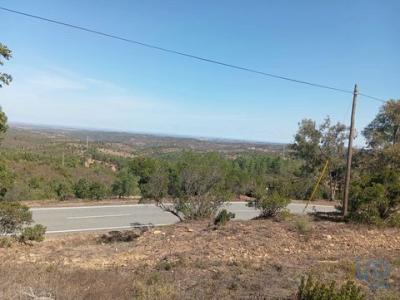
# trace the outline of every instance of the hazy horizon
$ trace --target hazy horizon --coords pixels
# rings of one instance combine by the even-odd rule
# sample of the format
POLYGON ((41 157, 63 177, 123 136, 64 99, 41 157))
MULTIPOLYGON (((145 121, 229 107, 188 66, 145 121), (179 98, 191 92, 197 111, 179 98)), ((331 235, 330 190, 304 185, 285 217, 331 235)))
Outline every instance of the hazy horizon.
MULTIPOLYGON (((102 128, 119 131, 161 133, 165 135, 193 136, 286 143, 291 142, 301 119, 310 118, 320 124, 327 115, 335 122, 349 124, 352 95, 265 77, 146 48, 6 12, 0 10, 0 22, 3 29, 1 41, 13 51, 13 58, 2 67, 2 71, 10 73, 14 79, 10 86, 0 89, 0 104, 11 122, 46 124, 69 127, 102 128)), ((27 0, 9 1, 0 0, 0 4, 13 9, 113 34, 175 50, 276 74, 350 90, 357 82, 361 92, 385 99, 400 97, 398 74, 400 63, 397 13, 400 9, 400 2, 392 0, 383 2, 367 1, 337 1, 328 3, 312 0, 303 2, 227 1, 159 1, 143 2, 121 1, 111 7, 107 1, 98 1, 94 10, 92 3, 73 0, 31 2, 27 0)), ((373 119, 382 103, 360 96, 357 104, 356 127, 358 133, 373 119)), ((356 145, 364 145, 360 133, 356 141, 356 145)))

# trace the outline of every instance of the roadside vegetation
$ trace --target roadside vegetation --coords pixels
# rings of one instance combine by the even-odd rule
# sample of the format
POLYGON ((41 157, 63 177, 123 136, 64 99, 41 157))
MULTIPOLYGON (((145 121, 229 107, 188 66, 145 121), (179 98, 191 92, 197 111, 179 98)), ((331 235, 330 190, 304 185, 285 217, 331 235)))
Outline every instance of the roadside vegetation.
MULTIPOLYGON (((315 121, 307 119, 301 121, 293 142, 286 153, 245 150, 233 152, 198 150, 190 147, 176 151, 161 152, 157 145, 147 153, 128 153, 126 145, 119 144, 121 152, 111 150, 105 141, 85 143, 80 139, 67 140, 68 132, 55 136, 16 128, 7 135, 7 117, 0 107, 0 142, 5 137, 0 153, 0 247, 12 247, 13 242, 20 242, 21 249, 16 250, 25 263, 22 269, 13 265, 16 257, 9 253, 4 254, 4 262, 0 267, 0 272, 9 273, 8 268, 43 276, 49 283, 22 292, 33 299, 46 296, 57 298, 68 290, 84 293, 87 283, 81 278, 90 278, 100 289, 110 282, 115 285, 116 297, 146 299, 186 299, 192 297, 205 298, 218 295, 223 298, 269 295, 303 300, 314 299, 364 299, 364 290, 349 280, 336 287, 337 276, 332 280, 317 269, 322 281, 313 281, 312 277, 298 281, 310 268, 327 268, 325 258, 329 257, 333 273, 354 279, 353 265, 342 267, 344 253, 355 261, 353 248, 357 249, 357 254, 373 255, 382 250, 390 260, 399 249, 398 230, 400 223, 400 100, 390 100, 383 105, 375 118, 362 132, 367 142, 366 147, 355 150, 349 215, 346 221, 376 226, 374 234, 361 225, 323 222, 317 225, 307 216, 291 216, 286 208, 292 199, 326 199, 341 208, 348 128, 340 123, 333 123, 328 116, 319 126, 315 121), (102 236, 81 251, 90 251, 84 262, 70 253, 63 253, 65 261, 51 257, 55 247, 33 245, 33 241, 43 241, 46 228, 39 224, 32 225, 32 214, 22 200, 36 200, 55 199, 62 201, 73 199, 100 200, 108 198, 129 199, 134 197, 153 202, 183 221, 166 229, 168 233, 147 228, 140 231, 114 232, 102 236), (259 218, 250 222, 230 222, 235 216, 222 207, 225 201, 244 199, 259 212, 259 218), (25 244, 47 251, 45 255, 51 262, 26 254, 25 244), (275 290, 267 291, 263 280, 272 274, 275 290), (121 259, 117 251, 123 242, 134 249, 126 249, 121 259), (144 271, 135 270, 134 277, 128 263, 141 266, 144 271), (66 286, 60 286, 61 278, 71 278, 66 286), (118 280, 123 280, 124 290, 118 290, 118 280), (310 260, 310 256, 318 257, 320 265, 310 260), (94 264, 89 267, 85 265, 91 258, 94 264), (361 240, 357 238, 359 231, 364 235, 361 240), (65 270, 54 266, 70 266, 65 270), (115 260, 106 260, 112 254, 115 260)), ((0 54, 3 59, 11 59, 11 51, 0 43, 0 54)), ((9 74, 0 73, 0 88, 13 80, 9 74)), ((101 299, 96 289, 83 298, 101 299)), ((392 261, 397 267, 395 275, 399 279, 398 262, 392 261)), ((32 282, 31 274, 27 273, 24 280, 32 282)), ((16 287, 9 283, 14 289, 4 288, 11 295, 16 287)), ((116 298, 111 294, 107 294, 105 299, 116 298)))
MULTIPOLYGON (((13 185, 13 174, 8 169, 3 160, 3 157, 0 157, 0 247, 9 247, 14 240, 24 243, 35 241, 39 242, 43 241, 46 228, 38 223, 33 226, 28 226, 33 224, 32 213, 29 209, 29 207, 18 202, 3 200, 9 190, 13 185)), ((3 134, 8 130, 7 118, 0 106, 0 143, 1 145, 3 134)), ((4 64, 1 58, 8 60, 12 57, 11 51, 4 45, 0 43, 0 66, 4 64)), ((12 79, 11 75, 0 72, 0 88, 11 83, 12 79)))

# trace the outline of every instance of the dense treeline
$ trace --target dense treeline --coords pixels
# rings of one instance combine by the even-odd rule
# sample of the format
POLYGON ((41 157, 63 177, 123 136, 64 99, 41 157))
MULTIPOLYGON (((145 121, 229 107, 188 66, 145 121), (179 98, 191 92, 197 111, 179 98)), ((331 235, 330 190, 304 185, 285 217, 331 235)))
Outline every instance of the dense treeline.
MULTIPOLYGON (((132 159, 119 157, 99 152, 94 146, 84 153, 77 153, 66 151, 63 156, 60 148, 50 147, 44 151, 39 152, 10 149, 1 150, 2 163, 0 167, 0 175, 2 179, 3 198, 10 200, 30 200, 53 199, 65 200, 74 198, 83 199, 101 199, 114 196, 120 198, 132 196, 141 196, 148 198, 150 191, 150 185, 146 183, 161 179, 153 178, 156 174, 162 176, 164 171, 168 173, 168 180, 172 180, 176 175, 177 169, 182 168, 182 165, 192 163, 204 164, 211 159, 215 165, 225 169, 224 173, 232 195, 245 195, 252 196, 257 188, 267 181, 278 180, 286 180, 291 183, 296 182, 296 174, 300 165, 299 161, 285 158, 277 154, 270 154, 252 153, 242 154, 233 159, 225 155, 216 153, 202 153, 182 151, 154 157, 146 156, 137 157, 132 159), (115 170, 110 169, 110 165, 114 166, 115 170), (88 160, 94 162, 87 165, 88 160)), ((296 191, 292 196, 301 196, 302 192, 296 191)), ((202 170, 205 174, 211 170, 207 169, 210 165, 202 170)), ((173 187, 169 187, 170 192, 173 187)))

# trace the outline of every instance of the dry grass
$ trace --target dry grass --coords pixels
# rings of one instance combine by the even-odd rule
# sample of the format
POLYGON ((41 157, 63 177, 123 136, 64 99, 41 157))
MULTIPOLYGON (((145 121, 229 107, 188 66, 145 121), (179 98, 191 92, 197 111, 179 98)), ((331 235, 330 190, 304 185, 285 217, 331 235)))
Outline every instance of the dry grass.
MULTIPOLYGON (((307 240, 300 233, 295 218, 286 221, 258 220, 243 222, 231 222, 216 231, 206 222, 185 223, 149 230, 132 242, 100 243, 98 234, 87 234, 64 236, 54 236, 42 243, 30 247, 17 245, 0 250, 0 299, 31 299, 29 294, 56 299, 275 299, 286 299, 295 293, 301 275, 312 272, 318 278, 329 280, 335 279, 340 282, 349 279, 355 280, 355 258, 384 258, 392 264, 390 290, 384 292, 390 297, 398 295, 400 288, 400 268, 398 261, 400 250, 400 229, 378 229, 327 222, 311 222, 307 240)), ((380 292, 374 296, 363 282, 359 282, 371 298, 384 293, 380 292)))

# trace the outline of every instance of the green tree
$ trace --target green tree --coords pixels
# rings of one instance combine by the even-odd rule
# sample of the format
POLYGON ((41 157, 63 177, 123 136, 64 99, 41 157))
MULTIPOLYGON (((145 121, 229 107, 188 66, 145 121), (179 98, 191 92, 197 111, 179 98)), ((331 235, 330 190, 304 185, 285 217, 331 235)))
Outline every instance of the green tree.
POLYGON ((276 180, 269 183, 267 186, 268 187, 260 186, 254 195, 254 200, 248 204, 261 211, 260 212, 260 217, 265 218, 273 217, 286 208, 290 201, 288 194, 286 182, 276 180))
POLYGON ((74 193, 76 197, 82 199, 86 199, 90 197, 90 183, 87 179, 83 178, 80 178, 74 185, 74 193))
POLYGON ((3 198, 8 191, 12 188, 14 180, 14 177, 12 173, 8 171, 8 170, 2 162, 0 160, 0 200, 3 199, 3 198))
POLYGON ((400 100, 389 100, 381 107, 379 112, 371 123, 363 130, 363 134, 367 141, 368 146, 372 148, 382 148, 399 143, 400 139, 400 100))
POLYGON ((356 221, 364 223, 377 224, 387 223, 388 224, 394 220, 400 220, 400 144, 393 145, 380 150, 365 150, 357 154, 355 162, 355 171, 353 174, 353 181, 350 192, 350 218, 356 221))
MULTIPOLYGON (((8 60, 12 57, 12 53, 10 49, 7 46, 0 43, 0 66, 3 66, 4 64, 4 63, 2 59, 8 60)), ((0 88, 4 86, 2 85, 9 85, 12 80, 12 76, 6 73, 4 73, 0 72, 0 88)))
POLYGON ((112 190, 113 194, 118 196, 119 198, 124 197, 136 195, 140 194, 139 183, 138 185, 139 179, 140 178, 130 173, 127 169, 122 169, 124 170, 119 171, 117 175, 117 179, 115 181, 112 186, 112 190))
POLYGON ((30 212, 28 207, 22 204, 15 202, 4 201, 0 203, 0 234, 13 234, 21 231, 24 226, 32 223, 32 213, 30 212))
POLYGON ((88 198, 93 199, 100 200, 106 198, 106 197, 108 193, 107 187, 103 184, 99 182, 92 182, 89 187, 89 193, 88 198))
POLYGON ((139 186, 141 194, 144 198, 151 199, 158 201, 167 196, 168 192, 169 177, 168 170, 166 164, 159 160, 154 158, 146 157, 139 157, 134 159, 129 163, 128 168, 130 173, 139 178, 139 186))
MULTIPOLYGON (((2 199, 7 191, 10 189, 13 183, 13 177, 11 173, 7 171, 3 162, 0 160, 0 199, 2 199)), ((7 123, 7 119, 6 115, 2 110, 0 105, 0 144, 2 139, 3 134, 7 131, 8 128, 7 123)), ((9 60, 12 56, 11 50, 10 50, 4 45, 0 42, 0 66, 5 65, 2 59, 9 60)), ((8 85, 12 80, 11 75, 4 73, 0 72, 0 89, 4 85, 8 85)))
POLYGON ((66 200, 74 195, 73 194, 72 188, 70 183, 65 181, 54 181, 52 185, 52 188, 53 190, 56 194, 58 199, 61 200, 66 200))
POLYGON ((295 136, 295 142, 290 146, 294 152, 295 157, 304 161, 304 163, 301 168, 302 175, 306 177, 312 175, 317 175, 326 161, 329 161, 328 181, 324 182, 329 189, 330 199, 335 201, 336 191, 340 189, 340 184, 343 178, 345 162, 345 141, 348 134, 346 126, 340 123, 332 124, 328 116, 318 128, 315 122, 309 119, 305 119, 300 122, 298 131, 295 136))
MULTIPOLYGON (((0 44, 0 66, 1 66, 5 65, 2 59, 9 60, 12 56, 11 50, 6 46, 1 43, 0 44)), ((0 136, 5 133, 8 127, 7 126, 7 118, 5 114, 2 110, 0 105, 0 136)), ((9 85, 12 80, 12 78, 10 74, 0 72, 0 88, 4 86, 5 85, 9 85)))
POLYGON ((354 162, 355 170, 353 173, 353 181, 350 196, 350 218, 359 222, 374 224, 400 225, 400 145, 399 141, 400 135, 400 100, 390 100, 381 107, 379 112, 371 123, 364 129, 363 133, 367 141, 368 148, 356 153, 354 162))
POLYGON ((176 165, 176 171, 177 179, 174 187, 169 190, 174 192, 170 195, 174 204, 172 207, 159 202, 160 205, 178 216, 182 219, 197 219, 213 217, 224 202, 230 199, 232 195, 227 181, 229 169, 229 163, 217 153, 198 154, 191 152, 184 152, 182 156, 178 161, 176 165))

